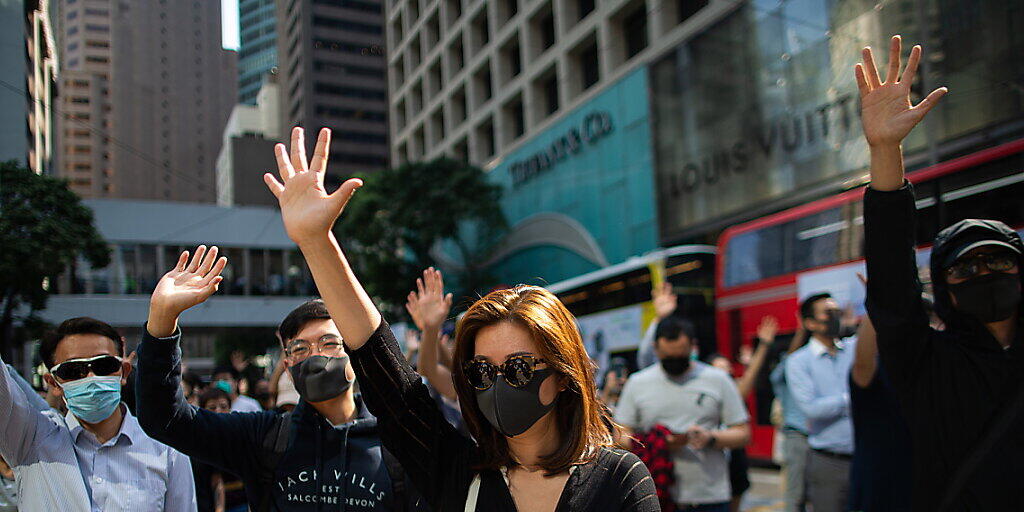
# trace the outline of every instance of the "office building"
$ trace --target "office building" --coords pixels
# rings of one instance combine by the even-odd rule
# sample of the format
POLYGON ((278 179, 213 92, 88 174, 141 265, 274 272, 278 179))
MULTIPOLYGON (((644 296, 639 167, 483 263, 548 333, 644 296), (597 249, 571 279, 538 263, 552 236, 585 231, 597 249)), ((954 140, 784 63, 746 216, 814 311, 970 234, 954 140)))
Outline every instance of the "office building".
POLYGON ((258 93, 266 75, 272 71, 277 65, 276 29, 275 0, 239 0, 239 24, 240 44, 238 58, 238 102, 250 105, 255 104, 258 93))

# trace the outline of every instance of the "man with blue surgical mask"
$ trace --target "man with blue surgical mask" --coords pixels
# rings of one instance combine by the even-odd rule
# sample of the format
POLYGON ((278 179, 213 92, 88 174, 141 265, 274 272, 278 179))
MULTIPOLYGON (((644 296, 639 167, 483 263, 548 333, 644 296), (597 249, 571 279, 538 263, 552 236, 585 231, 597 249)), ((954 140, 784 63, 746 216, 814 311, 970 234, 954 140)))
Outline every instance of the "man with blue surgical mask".
POLYGON ((50 371, 45 377, 54 394, 65 402, 69 412, 64 418, 54 411, 40 411, 7 371, 0 372, 0 455, 10 464, 16 476, 20 506, 25 510, 109 512, 149 510, 196 511, 196 505, 191 467, 187 457, 147 436, 122 401, 122 388, 126 383, 132 367, 124 358, 123 339, 109 324, 85 317, 66 320, 54 331, 46 334, 40 343, 40 355, 50 371))

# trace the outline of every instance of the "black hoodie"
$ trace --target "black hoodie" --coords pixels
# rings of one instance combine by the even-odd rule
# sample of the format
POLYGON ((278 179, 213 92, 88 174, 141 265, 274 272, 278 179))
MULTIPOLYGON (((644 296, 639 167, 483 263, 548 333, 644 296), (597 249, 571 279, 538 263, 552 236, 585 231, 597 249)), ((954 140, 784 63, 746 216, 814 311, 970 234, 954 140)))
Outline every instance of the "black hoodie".
MULTIPOLYGON (((382 456, 376 418, 369 414, 357 399, 359 412, 355 421, 334 427, 308 403, 301 400, 287 420, 291 422, 288 448, 279 461, 275 472, 271 511, 342 511, 353 512, 395 510, 391 478, 382 456)), ((238 475, 243 480, 249 504, 256 510, 263 497, 261 481, 268 453, 264 448, 269 431, 280 421, 278 412, 234 413, 224 414, 207 411, 188 404, 180 388, 180 332, 169 338, 155 339, 143 328, 144 336, 138 350, 137 386, 139 423, 148 435, 198 460, 238 475)), ((409 511, 429 510, 407 483, 405 497, 409 511)))
MULTIPOLYGON (((915 510, 936 511, 953 476, 986 434, 988 425, 994 422, 1024 384, 1024 353, 1020 327, 1010 348, 1005 351, 981 322, 954 309, 949 293, 942 264, 968 237, 998 240, 1024 251, 1020 237, 1002 224, 983 221, 964 221, 938 234, 931 255, 931 272, 937 313, 946 325, 943 331, 932 330, 922 300, 915 255, 915 199, 911 185, 896 191, 882 192, 868 188, 864 198, 865 244, 868 278, 866 307, 878 334, 879 353, 901 404, 913 439, 913 501, 915 510)), ((984 458, 954 503, 953 510, 1002 511, 1018 509, 1024 501, 1024 485, 1020 482, 1024 469, 1024 412, 1020 415, 984 458)))

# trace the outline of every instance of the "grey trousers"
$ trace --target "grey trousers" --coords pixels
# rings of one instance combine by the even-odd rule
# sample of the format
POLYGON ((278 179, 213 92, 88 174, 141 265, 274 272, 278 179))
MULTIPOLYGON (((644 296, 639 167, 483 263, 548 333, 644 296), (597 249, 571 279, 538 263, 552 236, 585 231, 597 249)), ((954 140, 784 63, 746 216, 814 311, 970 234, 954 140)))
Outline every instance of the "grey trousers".
POLYGON ((826 455, 810 450, 807 469, 807 492, 810 504, 815 512, 846 512, 848 507, 850 461, 826 455))
POLYGON ((785 481, 784 500, 786 512, 803 512, 806 501, 805 478, 809 447, 806 435, 794 430, 785 429, 781 432, 784 436, 783 447, 783 461, 786 477, 785 481))

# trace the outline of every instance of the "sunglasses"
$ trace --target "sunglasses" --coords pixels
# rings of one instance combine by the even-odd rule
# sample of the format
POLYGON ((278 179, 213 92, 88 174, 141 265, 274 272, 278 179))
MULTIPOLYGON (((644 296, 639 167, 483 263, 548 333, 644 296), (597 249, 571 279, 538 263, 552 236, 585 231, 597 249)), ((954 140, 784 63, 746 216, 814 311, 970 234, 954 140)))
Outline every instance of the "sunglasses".
POLYGON ((539 364, 546 363, 543 359, 530 355, 512 355, 501 365, 496 365, 480 357, 475 358, 463 365, 464 372, 469 383, 472 387, 480 391, 486 390, 493 386, 498 374, 502 375, 507 383, 514 388, 522 388, 529 384, 533 377, 539 364))
POLYGON ((106 376, 111 375, 121 370, 122 362, 121 358, 109 355, 102 355, 88 358, 68 360, 56 365, 50 369, 50 373, 62 380, 67 381, 76 380, 84 378, 91 372, 98 376, 106 376))
POLYGON ((958 260, 951 266, 946 269, 946 276, 958 279, 968 279, 976 276, 981 272, 982 264, 993 272, 1007 272, 1013 269, 1017 264, 1017 257, 1008 251, 988 254, 978 254, 972 257, 958 260))

